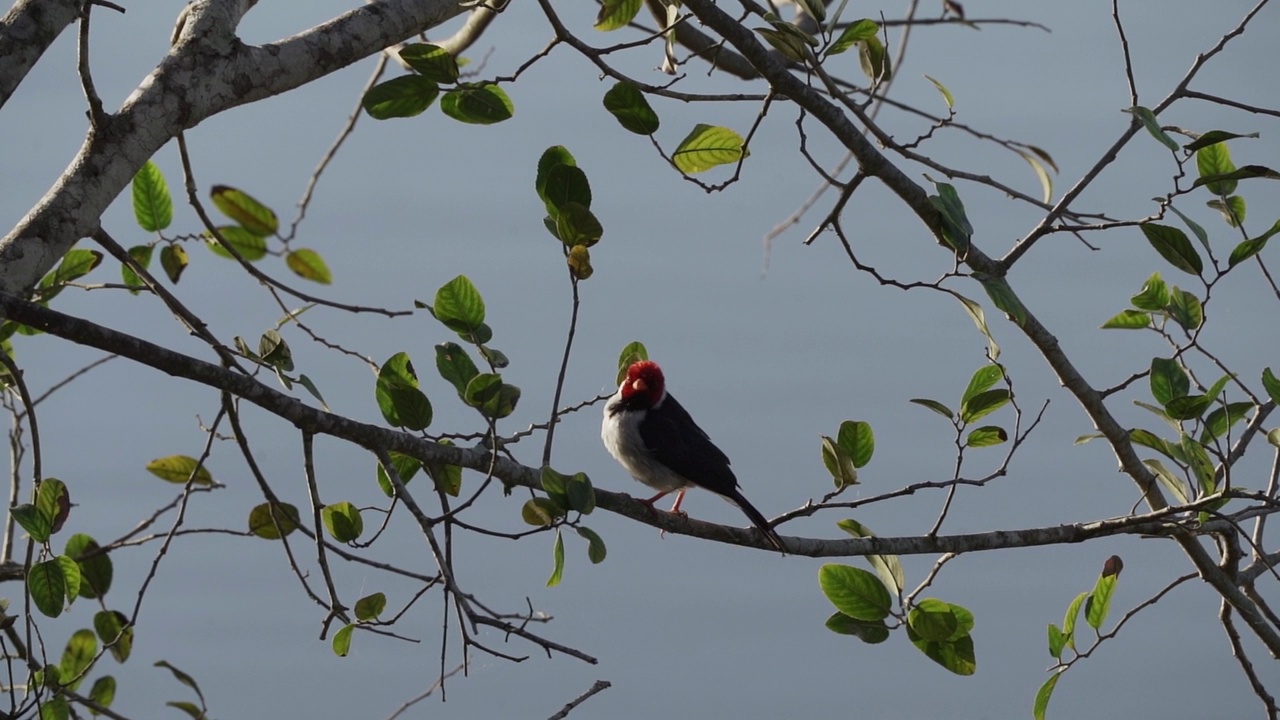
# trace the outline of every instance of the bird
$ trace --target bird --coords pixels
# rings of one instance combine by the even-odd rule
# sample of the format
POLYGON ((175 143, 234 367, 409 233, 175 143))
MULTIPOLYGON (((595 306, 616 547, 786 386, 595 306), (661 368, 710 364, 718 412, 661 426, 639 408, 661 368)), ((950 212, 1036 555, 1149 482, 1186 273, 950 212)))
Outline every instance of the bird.
POLYGON ((689 487, 699 487, 710 491, 736 505, 764 535, 769 544, 780 552, 786 552, 785 544, 763 515, 743 496, 727 455, 716 446, 685 409, 666 389, 663 372, 656 362, 644 360, 631 363, 618 390, 607 402, 604 409, 601 436, 607 450, 636 480, 658 491, 657 495, 642 502, 652 507, 655 502, 672 492, 679 492, 671 512, 678 512, 686 491, 689 487))

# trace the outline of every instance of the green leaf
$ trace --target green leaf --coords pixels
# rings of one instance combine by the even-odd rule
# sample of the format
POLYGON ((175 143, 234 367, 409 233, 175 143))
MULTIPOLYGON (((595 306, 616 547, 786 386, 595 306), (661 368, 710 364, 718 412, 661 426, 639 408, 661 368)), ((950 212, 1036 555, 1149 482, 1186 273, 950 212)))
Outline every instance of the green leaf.
POLYGON ((970 245, 973 230, 962 201, 953 185, 943 182, 933 182, 939 194, 929 196, 930 203, 939 211, 944 239, 946 245, 959 252, 965 251, 970 245))
POLYGON ((71 508, 71 504, 68 490, 63 482, 55 478, 45 478, 38 483, 35 505, 36 510, 49 519, 50 534, 56 534, 61 528, 68 516, 71 508))
POLYGON ((68 641, 60 660, 59 668, 61 684, 73 691, 77 689, 83 679, 83 675, 90 666, 97 652, 97 639, 93 631, 86 629, 81 629, 72 634, 68 641))
POLYGON ((286 372, 292 371, 294 367, 291 351, 287 343, 277 330, 272 329, 263 334, 260 339, 257 355, 261 358, 263 362, 286 372))
POLYGON ((642 6, 644 0, 602 0, 601 7, 594 25, 595 29, 601 31, 612 31, 628 25, 634 18, 642 6))
POLYGON ((1198 482, 1203 495, 1211 495, 1217 491, 1217 487, 1214 466, 1204 447, 1188 435, 1184 434, 1181 438, 1180 446, 1186 457, 1186 462, 1198 482))
POLYGON ((584 473, 579 472, 567 478, 566 489, 568 507, 584 515, 590 514, 596 506, 596 501, 593 487, 588 476, 584 473))
POLYGON ((1246 218, 1246 202, 1242 197, 1233 195, 1225 198, 1216 198, 1207 202, 1207 206, 1219 212, 1229 227, 1239 227, 1246 218))
POLYGON ((603 102, 605 109, 613 115, 624 129, 639 135, 651 135, 659 129, 660 123, 658 115, 653 110, 642 92, 632 83, 625 81, 619 81, 604 95, 603 102))
POLYGON ((1118 556, 1112 556, 1107 562, 1103 572, 1098 579, 1086 605, 1086 620, 1090 626, 1096 630, 1100 630, 1106 619, 1115 587, 1122 565, 1118 556))
POLYGON ((356 603, 354 609, 355 615, 357 619, 365 622, 376 620, 386 607, 387 602, 385 593, 377 592, 359 599, 356 603))
POLYGON ((154 663, 154 666, 164 668, 170 671, 179 682, 193 690, 203 705, 205 701, 201 690, 195 680, 188 674, 166 661, 161 660, 154 663))
POLYGON ((1055 624, 1049 624, 1047 627, 1048 645, 1050 656, 1056 659, 1060 659, 1062 651, 1065 645, 1067 639, 1065 634, 1055 624))
POLYGON ((1027 317, 1026 309, 1005 279, 1001 277, 993 277, 975 272, 974 277, 979 280, 997 308, 1006 313, 1013 322, 1020 326, 1025 324, 1027 317))
POLYGON ((679 171, 686 174, 697 174, 721 165, 735 163, 746 157, 747 153, 740 135, 728 128, 698 123, 679 145, 672 155, 672 162, 679 171))
POLYGON ((1000 349, 986 323, 984 312, 979 304, 964 296, 953 293, 979 330, 988 339, 988 348, 987 353, 990 360, 995 361, 1000 356, 1000 349))
POLYGON ((638 341, 633 341, 624 346, 619 356, 618 365, 618 370, 615 385, 621 385, 626 376, 626 373, 630 366, 636 362, 649 360, 647 349, 644 344, 638 341))
POLYGON ((1151 326, 1151 322, 1150 315, 1146 312, 1137 310, 1127 309, 1109 319, 1100 326, 1101 329, 1145 329, 1151 326))
POLYGON ((971 431, 968 435, 965 443, 967 447, 976 448, 989 447, 1001 444, 1008 440, 1007 432, 1003 428, 996 426, 982 426, 971 431))
POLYGON ((442 48, 432 44, 416 43, 403 46, 399 52, 401 59, 415 71, 427 79, 437 83, 455 83, 459 77, 459 69, 458 64, 454 56, 442 48))
POLYGON ((116 680, 111 676, 101 676, 95 680, 89 695, 90 700, 105 708, 109 708, 113 702, 117 688, 116 680))
POLYGON ((1159 459, 1146 459, 1142 462, 1153 472, 1158 482, 1175 497, 1176 504, 1183 505, 1189 502, 1191 498, 1190 492, 1180 476, 1173 474, 1159 459))
POLYGON ((1180 211, 1173 205, 1168 205, 1169 209, 1177 215, 1196 236, 1202 246, 1209 252, 1211 252, 1207 233, 1204 228, 1180 211))
POLYGON ((522 521, 536 527, 546 527, 552 525, 557 518, 563 517, 565 510, 553 500, 548 498, 536 497, 525 502, 521 510, 522 521))
POLYGON ((949 640, 931 640, 918 636, 909 623, 907 628, 908 639, 928 657, 946 669, 958 675, 967 676, 976 672, 976 659, 973 641, 970 635, 964 634, 957 638, 949 640))
POLYGON ((290 534, 297 529, 300 515, 297 507, 291 504, 278 502, 259 504, 252 509, 248 518, 248 531, 258 537, 271 540, 277 540, 290 534))
POLYGON ((98 266, 103 258, 103 254, 97 251, 78 248, 73 248, 64 255, 57 268, 42 279, 40 285, 41 291, 48 290, 42 293, 42 299, 47 300, 52 299, 61 287, 86 275, 98 266))
POLYGON ((1227 140, 1242 138, 1259 138, 1259 133, 1238 134, 1219 130, 1212 130, 1200 135, 1193 141, 1183 146, 1185 151, 1192 152, 1198 151, 1200 148, 1223 142, 1227 140))
POLYGON ((540 483, 542 488, 553 501, 562 509, 568 509, 570 505, 567 494, 568 476, 561 474, 549 466, 543 466, 540 471, 540 483))
POLYGON ((1002 369, 998 365, 990 364, 978 369, 973 375, 962 396, 961 405, 965 405, 975 396, 990 389, 1004 377, 1002 369))
POLYGON ((305 248, 300 248, 289 252, 286 257, 286 264, 288 268, 301 278, 325 285, 332 284, 332 275, 324 260, 316 251, 305 248))
POLYGON ((1226 196, 1234 193, 1237 185, 1236 180, 1220 178, 1236 170, 1227 144, 1225 142, 1208 145, 1197 150, 1195 154, 1198 172, 1200 177, 1192 187, 1205 184, 1212 193, 1221 196, 1226 196))
MULTIPOLYGON (((1198 187, 1202 185, 1206 186, 1214 193, 1224 197, 1234 193, 1239 180, 1260 178, 1276 180, 1280 178, 1280 173, 1268 167, 1259 165, 1248 165, 1219 174, 1203 175, 1193 183, 1192 188, 1198 187)), ((1225 147, 1225 145, 1216 145, 1211 147, 1225 147)))
POLYGON ((832 476, 837 490, 858 483, 858 475, 851 456, 838 442, 827 436, 821 436, 821 455, 824 465, 832 476))
POLYGON ((883 620, 871 621, 858 620, 836 611, 827 619, 825 626, 834 633, 854 636, 869 644, 880 644, 889 638, 889 630, 883 620))
POLYGON ((196 459, 185 455, 173 455, 153 460, 146 466, 146 470, 162 480, 177 484, 184 484, 191 482, 197 485, 211 486, 214 482, 210 472, 206 466, 200 465, 196 459))
POLYGON ((161 266, 171 283, 177 284, 181 276, 189 264, 189 255, 182 246, 169 244, 161 248, 160 258, 161 266))
POLYGON ((1206 395, 1193 395, 1182 397, 1178 397, 1165 404, 1165 411, 1169 417, 1175 420, 1192 420, 1200 418, 1208 409, 1213 402, 1213 398, 1206 395))
POLYGON ((362 107, 373 118, 379 120, 417 116, 429 108, 439 94, 439 86, 428 78, 418 75, 405 75, 376 85, 365 94, 362 100, 362 107))
POLYGON ((1036 694, 1033 707, 1033 714, 1034 720, 1044 720, 1048 704, 1058 681, 1062 676, 1063 672, 1059 671, 1054 673, 1040 688, 1036 694))
POLYGON ((809 43, 802 37, 798 36, 803 34, 798 32, 789 32, 785 29, 761 28, 752 28, 758 34, 772 47, 789 60, 799 63, 805 63, 810 57, 809 43))
MULTIPOLYGON (((226 244, 234 248, 244 260, 252 262, 264 258, 267 254, 267 243, 265 238, 237 225, 227 225, 216 227, 218 234, 226 244)), ((234 255, 225 248, 212 233, 206 230, 202 235, 206 240, 207 245, 214 255, 230 259, 235 259, 234 255)))
POLYGON ((278 217, 272 210, 241 190, 223 185, 216 185, 211 188, 210 197, 216 208, 249 232, 261 236, 273 235, 277 232, 279 225, 278 217))
POLYGON ((859 43, 860 64, 863 71, 874 84, 887 81, 892 77, 891 59, 885 46, 878 37, 869 37, 859 43))
POLYGON ((1002 407, 1010 401, 1011 395, 1007 389, 995 389, 982 392, 971 398, 962 405, 960 413, 962 422, 968 424, 988 415, 1002 407))
POLYGON ((333 637, 332 644, 333 653, 339 657, 345 657, 349 654, 353 633, 355 628, 355 624, 347 624, 336 632, 333 637))
POLYGON ((72 604, 78 596, 80 587, 82 584, 82 578, 80 573, 79 566, 74 559, 64 555, 58 555, 55 559, 61 567, 63 573, 66 595, 68 604, 72 604))
POLYGON ((40 720, 69 720, 70 716, 70 706, 65 694, 58 693, 44 701, 40 708, 40 720))
POLYGON ((400 352, 388 359, 379 370, 375 387, 375 397, 383 417, 389 424, 415 430, 422 430, 429 426, 433 418, 433 411, 429 400, 419 388, 418 376, 407 353, 400 352))
POLYGON ((880 30, 878 23, 869 19, 860 19, 846 27, 825 53, 829 56, 845 52, 857 44, 865 41, 870 38, 878 37, 880 30))
POLYGON ((1155 272, 1148 278, 1139 294, 1132 296, 1131 301, 1133 307, 1148 311, 1162 311, 1169 302, 1169 291, 1159 272, 1155 272))
POLYGON ((448 328, 465 336, 478 330, 485 317, 485 305, 480 293, 465 275, 459 275, 441 287, 437 292, 434 305, 430 308, 433 315, 448 328))
POLYGON ((557 530, 553 550, 553 558, 554 564, 553 571, 546 584, 547 587, 555 587, 561 582, 564 566, 564 551, 563 538, 560 532, 557 530))
POLYGON ((882 620, 889 615, 892 608, 892 601, 889 593, 885 586, 875 575, 862 569, 840 564, 825 564, 819 570, 819 583, 824 594, 841 613, 859 620, 870 621, 882 620))
MULTIPOLYGON (((550 214, 554 214, 554 205, 550 202, 547 190, 549 175, 554 168, 561 165, 572 167, 576 167, 576 161, 570 152, 563 146, 553 146, 545 150, 538 160, 535 188, 538 195, 546 204, 550 214)), ((590 202, 588 201, 582 204, 589 206, 590 202)), ((586 193, 589 199, 589 187, 586 193)), ((583 178, 585 182, 585 174, 583 178)))
MULTIPOLYGON (((462 468, 455 465, 441 464, 437 462, 431 462, 426 465, 426 470, 436 487, 451 497, 457 497, 460 493, 462 485, 462 468)), ((437 443, 447 446, 453 446, 453 442, 446 438, 442 438, 437 443)), ((392 453, 393 459, 396 453, 392 453)))
POLYGON ((917 637, 925 640, 936 641, 945 641, 951 639, 959 628, 959 622, 947 603, 933 599, 927 599, 911 609, 907 616, 908 625, 917 637))
POLYGON ((797 5, 820 24, 826 19, 826 9, 824 0, 797 0, 797 5))
POLYGON ((578 534, 588 541, 588 556, 590 561, 594 564, 599 564, 605 560, 607 552, 604 542, 597 533, 584 526, 577 526, 575 529, 578 534))
POLYGON ((1136 116, 1153 138, 1164 144, 1170 151, 1176 152, 1179 148, 1179 144, 1162 129, 1155 115, 1150 109, 1138 105, 1125 110, 1136 116))
POLYGON ((946 405, 934 400, 922 398, 912 398, 910 402, 930 409, 948 419, 954 419, 955 413, 949 409, 946 405))
POLYGON ((1176 359, 1157 358, 1152 359, 1149 376, 1150 386, 1153 398, 1162 405, 1166 405, 1175 398, 1186 396, 1190 388, 1190 379, 1176 359))
POLYGON ((480 372, 465 350, 458 343, 447 342, 435 346, 437 369, 442 378, 454 386, 460 398, 464 396, 467 385, 480 372))
POLYGON ((171 224, 173 215, 172 200, 164 177, 158 166, 152 160, 148 160, 135 175, 132 184, 132 203, 136 222, 146 232, 158 232, 164 230, 171 224))
POLYGON ((1255 408, 1253 402, 1234 402, 1214 409, 1205 419, 1205 426, 1200 439, 1201 443, 1208 443, 1217 438, 1224 436, 1230 427, 1242 419, 1255 408))
POLYGON ((1063 626, 1063 631, 1067 639, 1066 645, 1074 649, 1076 647, 1074 641, 1074 633, 1080 609, 1090 593, 1080 593, 1069 605, 1064 617, 1063 626))
POLYGON ((1270 229, 1257 237, 1248 239, 1242 242, 1234 248, 1229 258, 1229 266, 1232 267, 1257 254, 1264 248, 1270 238, 1280 232, 1280 220, 1277 220, 1270 229))
POLYGON ((1163 454, 1167 457, 1174 458, 1168 443, 1163 439, 1144 429, 1134 429, 1129 431, 1130 442, 1153 449, 1163 454))
POLYGON ((65 546, 64 554, 76 560, 82 578, 78 593, 80 597, 91 599, 102 597, 109 591, 112 583, 114 570, 112 561, 109 555, 100 551, 100 545, 89 535, 78 533, 69 538, 65 546))
POLYGON ((350 503, 345 501, 324 506, 321 512, 322 521, 332 537, 339 542, 346 543, 354 542, 363 533, 363 521, 359 509, 350 503))
POLYGON ((128 618, 120 611, 103 610, 94 614, 94 627, 98 637, 109 650, 116 661, 120 663, 126 662, 131 654, 134 637, 134 628, 128 624, 128 618))
POLYGON ((31 565, 27 575, 27 587, 33 603, 41 613, 48 617, 54 618, 59 616, 65 606, 67 596, 65 579, 62 566, 55 558, 31 565))
POLYGON ((563 243, 571 248, 578 246, 590 247, 596 244, 602 236, 603 230, 601 223, 588 208, 575 202, 569 202, 559 208, 555 216, 556 224, 556 235, 563 243))
POLYGON ((1269 397, 1275 403, 1280 404, 1280 379, 1273 372, 1270 367, 1264 368, 1261 378, 1263 386, 1269 397))
POLYGON ((1200 327, 1203 322, 1203 309, 1200 300, 1194 295, 1175 286, 1172 291, 1170 302, 1166 309, 1170 316, 1181 326, 1188 331, 1192 331, 1200 327))
POLYGON ((498 419, 509 416, 514 410, 522 392, 518 387, 504 383, 500 375, 483 373, 476 376, 468 385, 464 395, 464 401, 481 412, 487 418, 498 419))
POLYGON ((34 504, 22 504, 11 509, 11 515, 14 519, 30 536, 33 541, 40 544, 48 542, 51 532, 53 518, 39 511, 34 504))
POLYGON ((1176 268, 1193 275, 1201 275, 1203 271, 1203 264, 1199 255, 1183 232, 1179 229, 1154 223, 1147 223, 1139 225, 1147 240, 1162 257, 1176 268))
MULTIPOLYGON (((149 267, 154 248, 150 245, 138 245, 128 249, 128 254, 143 270, 149 267)), ((121 264, 121 272, 123 283, 130 288, 141 288, 146 285, 130 266, 121 264)), ((131 294, 137 294, 137 290, 131 290, 131 294)))
POLYGON ((488 82, 462 84, 456 89, 446 92, 441 99, 441 110, 448 116, 463 123, 486 125, 498 123, 511 118, 514 113, 514 106, 508 95, 496 84, 488 82))
MULTIPOLYGON (((899 557, 893 554, 871 554, 866 556, 882 583, 895 595, 900 595, 905 585, 905 573, 899 557)), ((874 533, 864 525, 852 519, 845 519, 837 522, 837 526, 855 538, 876 537, 874 533)))
POLYGON ((839 429, 837 438, 839 444, 849 456, 856 468, 862 468, 868 464, 874 452, 875 443, 874 436, 870 425, 863 421, 843 421, 839 429))
POLYGON ((924 77, 931 82, 943 97, 948 109, 953 109, 955 104, 953 96, 946 86, 944 86, 941 82, 926 74, 924 77))

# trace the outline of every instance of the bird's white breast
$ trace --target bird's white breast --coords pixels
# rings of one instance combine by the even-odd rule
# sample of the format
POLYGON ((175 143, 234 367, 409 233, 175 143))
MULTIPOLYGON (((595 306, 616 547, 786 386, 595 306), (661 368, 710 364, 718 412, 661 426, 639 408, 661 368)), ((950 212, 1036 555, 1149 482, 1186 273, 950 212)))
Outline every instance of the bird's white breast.
POLYGON ((639 431, 639 426, 647 411, 639 410, 633 411, 623 410, 614 412, 622 400, 620 391, 606 403, 601 435, 604 444, 612 456, 638 481, 661 492, 669 492, 691 486, 691 482, 671 470, 657 461, 646 448, 639 431))

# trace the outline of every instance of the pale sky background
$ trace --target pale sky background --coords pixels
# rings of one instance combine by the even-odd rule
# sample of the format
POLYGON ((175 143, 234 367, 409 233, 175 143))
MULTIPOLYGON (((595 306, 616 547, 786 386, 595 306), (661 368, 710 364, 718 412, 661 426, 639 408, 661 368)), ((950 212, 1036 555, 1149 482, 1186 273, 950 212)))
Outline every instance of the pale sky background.
MULTIPOLYGON (((405 308, 463 273, 484 293, 495 345, 513 359, 506 377, 525 392, 507 433, 546 418, 568 318, 569 287, 532 184, 537 158, 548 145, 566 144, 589 176, 605 236, 594 251, 565 403, 611 390, 619 348, 638 338, 665 367, 670 388, 733 460, 747 497, 769 516, 800 506, 830 488, 817 441, 847 418, 871 422, 878 448, 853 497, 950 477, 955 454, 946 422, 907 400, 926 396, 954 405, 986 346, 955 300, 936 292, 884 289, 849 265, 832 236, 801 246, 817 212, 774 242, 767 268, 762 236, 807 198, 818 181, 797 153, 793 108, 776 103, 754 142, 741 183, 710 196, 667 169, 646 140, 621 130, 599 105, 611 82, 563 46, 508 88, 517 116, 494 127, 461 126, 433 108, 418 118, 377 123, 365 118, 322 182, 296 244, 319 250, 333 270, 336 284, 319 292, 337 301, 405 308)), ((514 543, 466 535, 460 547, 459 581, 493 608, 521 612, 527 599, 556 620, 538 630, 601 659, 595 667, 487 633, 485 642, 531 658, 518 666, 477 653, 469 677, 450 680, 447 703, 428 699, 405 718, 545 718, 601 678, 614 685, 573 712, 572 718, 1025 718, 1050 665, 1044 634, 1114 553, 1126 561, 1111 621, 1191 568, 1173 543, 1133 538, 965 556, 948 565, 927 594, 966 606, 976 614, 977 675, 957 678, 927 659, 898 632, 876 647, 825 630, 831 608, 815 581, 821 562, 690 540, 600 512, 586 522, 607 541, 608 561, 592 567, 579 537, 568 537, 564 583, 550 590, 551 536, 514 543)), ((192 699, 155 661, 168 660, 200 681, 213 717, 384 717, 436 680, 440 659, 439 595, 431 594, 395 629, 420 644, 357 633, 350 658, 337 658, 318 637, 324 612, 304 598, 276 543, 201 535, 176 541, 144 603, 132 660, 98 666, 121 680, 115 709, 133 717, 165 717, 164 701, 192 699)), ((1059 163, 1058 192, 1066 190, 1127 127, 1129 101, 1109 3, 965 2, 969 17, 1035 20, 1054 32, 1008 26, 918 29, 892 95, 940 114, 944 107, 926 72, 954 93, 960 122, 1047 149, 1059 163)), ((217 394, 116 360, 41 406, 46 474, 66 480, 78 505, 65 531, 117 538, 175 492, 142 470, 153 457, 199 453, 217 394)), ((1193 581, 1145 612, 1059 683, 1049 717, 1258 717, 1261 707, 1229 653, 1213 593, 1193 581)), ((1014 326, 989 313, 1024 411, 1052 401, 1041 426, 1014 459, 1008 477, 959 493, 944 533, 1035 527, 1124 515, 1138 498, 1104 443, 1071 444, 1093 427, 1014 326)), ((1090 381, 1101 387, 1117 383, 1168 350, 1154 335, 1098 330, 1155 271, 1193 291, 1197 286, 1154 254, 1136 229, 1091 236, 1097 252, 1062 234, 1042 239, 1009 279, 1090 381)), ((199 185, 237 185, 290 219, 310 173, 352 109, 374 63, 370 60, 288 95, 216 116, 188 133, 199 185)), ((69 29, 0 113, 1 227, 11 227, 43 194, 79 148, 86 124, 69 29)), ((1250 6, 1247 2, 1121 3, 1143 104, 1154 105, 1250 6)), ((437 410, 433 432, 474 430, 477 421, 433 370, 433 345, 453 336, 426 314, 394 321, 315 310, 304 317, 327 337, 379 360, 409 351, 437 410)), ((94 11, 94 78, 108 108, 116 108, 163 56, 180 2, 132 4, 127 15, 94 11)), ((898 279, 932 279, 949 268, 948 258, 883 188, 871 184, 844 213, 862 259, 898 279)), ((1217 288, 1205 339, 1250 379, 1279 360, 1273 309, 1252 269, 1217 288)), ((233 265, 196 246, 179 294, 222 337, 258 338, 281 314, 233 265)), ((1277 10, 1271 6, 1192 87, 1274 108, 1277 10)), ((1166 149, 1142 136, 1086 195, 1089 207, 1127 218, 1149 214, 1173 171, 1166 149)), ((118 292, 64 292, 55 307, 207 358, 157 302, 118 292)), ((297 361, 337 412, 379 422, 371 375, 360 363, 288 334, 297 361)), ((852 516, 884 536, 926 533, 944 500, 935 493, 784 525, 783 534, 839 538, 836 520, 852 516)), ((509 75, 552 36, 533 2, 514 2, 468 57, 488 57, 483 76, 509 75)), ((598 487, 642 494, 598 442, 599 408, 569 416, 557 433, 555 467, 588 473, 598 487)), ((210 467, 228 489, 192 500, 189 527, 240 527, 260 497, 232 443, 220 443, 210 467)), ((1232 143, 1236 164, 1280 165, 1275 121, 1184 100, 1160 120, 1196 130, 1262 131, 1262 139, 1232 143)), ((252 408, 245 413, 253 446, 279 494, 306 508, 297 433, 252 408)), ((1036 213, 985 188, 959 183, 979 245, 998 256, 1034 225, 1036 213)), ((1039 194, 1034 174, 1017 156, 948 132, 923 149, 943 161, 1039 194)), ((319 475, 326 500, 379 504, 371 456, 319 437, 319 475)), ((276 41, 344 11, 352 2, 261 3, 239 29, 249 43, 276 41)), ((36 393, 98 356, 59 340, 17 337, 18 359, 36 393)), ((699 121, 746 130, 759 107, 656 102, 668 151, 699 121)), ((110 607, 130 609, 155 545, 118 554, 110 607)), ((398 609, 412 589, 372 570, 339 567, 344 600, 383 590, 398 609)), ((429 572, 428 551, 403 518, 374 549, 378 555, 429 572)), ((65 618, 41 623, 51 657, 96 608, 80 601, 65 618)), ((1275 183, 1241 184, 1258 231, 1274 222, 1275 183)), ((1179 204, 1208 228, 1223 259, 1238 239, 1197 197, 1179 204)), ((519 529, 520 496, 490 498, 472 520, 519 529)), ((125 194, 103 219, 123 245, 144 243, 125 194)), ((707 494, 692 494, 685 504, 691 516, 744 525, 737 511, 707 494)), ((1128 401, 1147 397, 1141 382, 1112 404, 1123 422, 1158 427, 1128 401)), ((589 31, 595 8, 563 2, 560 9, 592 43, 617 42, 589 31)), ((759 91, 690 65, 691 83, 726 91, 759 91)), ((1004 448, 972 452, 965 476, 984 475, 1004 457, 1004 448)), ((1244 485, 1259 487, 1270 458, 1258 449, 1241 465, 1244 485)), ((903 7, 851 1, 846 17, 898 16, 903 7)), ((176 145, 155 156, 176 194, 182 184, 176 145)), ((922 131, 921 123, 887 110, 881 120, 900 139, 922 131)), ((624 66, 658 83, 656 47, 624 66)), ((199 231, 196 215, 178 200, 171 234, 199 231)), ((921 581, 934 558, 905 558, 909 587, 921 581)), ((541 440, 516 446, 519 460, 538 465, 541 440)), ((1259 672, 1274 679, 1276 663, 1251 644, 1259 672)), ((841 152, 819 137, 814 152, 831 164, 841 152)), ((951 286, 991 307, 976 283, 951 286)), ((118 281, 110 262, 87 279, 118 281)), ((854 54, 839 69, 858 78, 854 54)), ((278 259, 262 267, 288 275, 278 259)))

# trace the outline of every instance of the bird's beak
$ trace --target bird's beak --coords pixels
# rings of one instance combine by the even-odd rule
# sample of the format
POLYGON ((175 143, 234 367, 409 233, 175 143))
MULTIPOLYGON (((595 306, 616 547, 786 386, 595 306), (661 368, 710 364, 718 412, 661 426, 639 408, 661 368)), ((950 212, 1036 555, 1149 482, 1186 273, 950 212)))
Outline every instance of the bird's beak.
POLYGON ((638 378, 632 381, 632 387, 635 391, 642 392, 647 392, 647 387, 642 378, 638 378))

